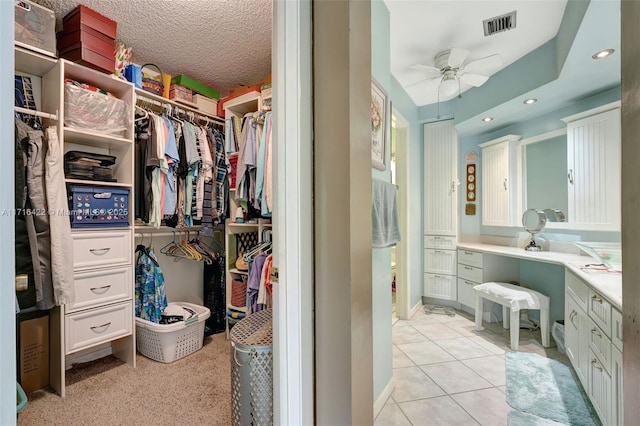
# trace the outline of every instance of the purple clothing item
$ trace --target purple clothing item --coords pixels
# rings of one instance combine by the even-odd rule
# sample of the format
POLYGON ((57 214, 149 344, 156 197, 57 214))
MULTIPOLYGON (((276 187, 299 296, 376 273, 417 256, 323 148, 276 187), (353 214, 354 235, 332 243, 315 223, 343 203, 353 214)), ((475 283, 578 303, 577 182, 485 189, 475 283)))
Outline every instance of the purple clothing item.
POLYGON ((257 302, 261 276, 262 271, 267 255, 263 253, 256 255, 250 267, 247 289, 247 293, 249 298, 249 302, 252 308, 252 312, 256 312, 262 310, 262 305, 258 304, 257 302))

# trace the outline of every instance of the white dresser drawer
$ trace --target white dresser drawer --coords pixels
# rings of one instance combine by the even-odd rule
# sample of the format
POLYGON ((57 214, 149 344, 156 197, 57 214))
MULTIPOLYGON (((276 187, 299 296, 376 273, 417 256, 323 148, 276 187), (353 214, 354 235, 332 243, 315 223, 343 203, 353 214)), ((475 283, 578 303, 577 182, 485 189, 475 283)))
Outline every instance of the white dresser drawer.
POLYGON ((570 293, 581 308, 586 312, 588 311, 588 305, 589 291, 587 285, 581 280, 567 270, 565 270, 565 279, 566 291, 570 293))
POLYGON ((106 232, 100 231, 77 233, 72 233, 74 260, 73 265, 76 270, 91 268, 116 266, 125 264, 130 266, 132 257, 132 252, 131 231, 114 231, 106 232))
POLYGON ((479 267, 483 267, 483 254, 479 252, 476 252, 463 249, 458 249, 458 262, 466 265, 479 267))
POLYGON ((475 292, 473 289, 474 286, 478 284, 478 283, 460 278, 457 279, 458 302, 468 307, 475 308, 475 292))
POLYGON ((621 351, 623 350, 622 333, 622 316, 621 312, 614 308, 612 308, 611 312, 612 324, 611 339, 613 344, 621 351))
POLYGON ((611 341, 593 321, 589 321, 589 347, 598 358, 607 372, 610 372, 611 368, 611 341))
POLYGON ((132 334, 133 322, 133 308, 132 301, 128 301, 97 309, 71 314, 65 316, 65 348, 67 354, 92 346, 132 334))
POLYGON ((456 271, 456 251, 454 250, 424 249, 425 256, 424 258, 425 272, 455 275, 456 271))
POLYGON ((424 288, 424 296, 440 299, 456 301, 457 300, 456 281, 455 276, 449 275, 442 275, 425 273, 424 288))
POLYGON ((457 273, 458 277, 467 280, 472 281, 476 283, 483 283, 483 269, 476 267, 462 264, 458 264, 457 273))
POLYGON ((110 269, 94 271, 80 272, 74 274, 75 302, 66 306, 66 312, 73 312, 98 306, 125 300, 132 299, 133 293, 133 268, 129 266, 110 269))
POLYGON ((602 298, 602 296, 591 289, 589 289, 589 302, 588 315, 603 331, 610 339, 611 333, 611 304, 606 300, 602 298))
POLYGON ((455 250, 457 242, 455 236, 444 236, 424 235, 424 248, 442 249, 455 250))

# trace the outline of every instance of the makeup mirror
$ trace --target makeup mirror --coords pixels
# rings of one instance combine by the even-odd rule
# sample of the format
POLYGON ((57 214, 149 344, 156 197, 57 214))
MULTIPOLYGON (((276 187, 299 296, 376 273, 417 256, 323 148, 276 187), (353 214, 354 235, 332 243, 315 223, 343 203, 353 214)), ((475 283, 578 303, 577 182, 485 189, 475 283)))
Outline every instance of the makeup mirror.
POLYGON ((529 232, 531 236, 531 240, 525 248, 528 251, 542 251, 542 247, 535 242, 535 234, 539 233, 544 227, 547 220, 547 216, 544 210, 540 209, 530 208, 523 213, 522 222, 523 226, 527 232, 529 232))

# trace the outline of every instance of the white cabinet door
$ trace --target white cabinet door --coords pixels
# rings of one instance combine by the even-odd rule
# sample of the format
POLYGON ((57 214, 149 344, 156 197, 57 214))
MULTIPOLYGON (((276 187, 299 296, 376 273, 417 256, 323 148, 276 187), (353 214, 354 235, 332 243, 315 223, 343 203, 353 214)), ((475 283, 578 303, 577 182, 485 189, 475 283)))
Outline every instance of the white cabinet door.
POLYGON ((613 347, 612 352, 612 365, 611 376, 612 382, 611 417, 611 424, 614 426, 622 426, 624 422, 623 409, 623 368, 622 353, 617 347, 613 347))
POLYGON ((568 196, 569 220, 573 228, 600 230, 620 230, 621 142, 620 117, 620 109, 616 108, 611 110, 567 123, 568 196))
POLYGON ((516 202, 517 197, 516 190, 515 165, 515 156, 516 152, 514 144, 521 137, 514 135, 508 135, 502 138, 479 145, 482 150, 482 167, 481 171, 482 177, 481 197, 482 211, 482 225, 487 226, 515 226, 516 202))
POLYGON ((458 140, 456 130, 451 122, 424 124, 424 235, 457 235, 457 207, 458 189, 457 162, 458 140))
POLYGON ((567 355, 573 366, 584 387, 588 388, 589 362, 589 319, 587 315, 569 294, 565 294, 565 343, 567 355))
POLYGON ((611 424, 611 398, 612 382, 611 377, 593 352, 589 351, 589 385, 587 388, 590 399, 603 424, 607 425, 611 424))

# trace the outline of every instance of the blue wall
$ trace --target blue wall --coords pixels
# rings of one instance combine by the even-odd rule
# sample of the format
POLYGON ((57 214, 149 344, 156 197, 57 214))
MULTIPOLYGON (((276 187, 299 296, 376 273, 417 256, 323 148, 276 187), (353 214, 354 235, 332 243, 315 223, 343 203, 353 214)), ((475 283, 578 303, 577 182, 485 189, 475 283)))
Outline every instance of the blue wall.
MULTIPOLYGON (((520 135, 524 139, 554 130, 565 128, 566 124, 561 119, 568 116, 620 100, 620 87, 618 86, 601 93, 585 98, 566 107, 527 121, 521 122, 484 134, 462 137, 460 142, 461 150, 460 167, 461 173, 459 178, 464 182, 464 152, 473 151, 478 153, 478 176, 482 176, 481 154, 478 144, 489 141, 508 134, 520 135)), ((481 217, 479 213, 474 216, 468 216, 460 212, 460 234, 480 234, 520 238, 529 235, 520 227, 487 227, 481 225, 481 217)), ((620 232, 605 232, 552 229, 547 228, 539 236, 550 240, 567 241, 581 240, 586 241, 620 241, 620 232)), ((482 205, 482 189, 480 184, 477 188, 477 203, 478 207, 482 205)), ((464 205, 464 200, 460 199, 460 205, 464 205)))
MULTIPOLYGON (((408 274, 407 281, 410 286, 411 307, 420 302, 422 293, 422 169, 422 156, 421 131, 418 122, 418 110, 416 106, 390 72, 390 26, 389 11, 382 0, 373 0, 371 4, 371 15, 372 41, 372 71, 373 77, 389 95, 393 109, 409 122, 408 136, 409 140, 409 162, 407 166, 409 175, 408 200, 408 223, 409 235, 402 236, 407 245, 408 259, 408 274)), ((373 325, 374 401, 380 396, 392 377, 392 346, 391 317, 392 313, 391 286, 391 249, 373 249, 372 261, 373 277, 373 325)), ((390 147, 387 145, 385 163, 388 167, 383 171, 372 169, 372 178, 391 182, 390 163, 390 147)))

